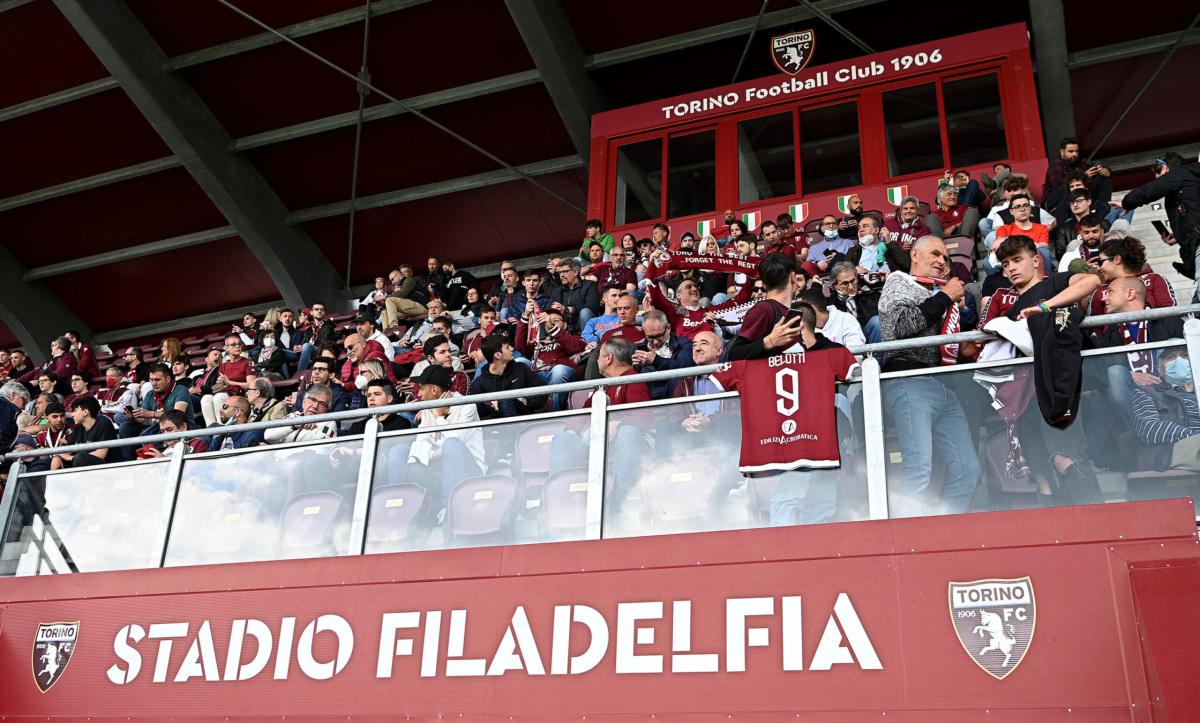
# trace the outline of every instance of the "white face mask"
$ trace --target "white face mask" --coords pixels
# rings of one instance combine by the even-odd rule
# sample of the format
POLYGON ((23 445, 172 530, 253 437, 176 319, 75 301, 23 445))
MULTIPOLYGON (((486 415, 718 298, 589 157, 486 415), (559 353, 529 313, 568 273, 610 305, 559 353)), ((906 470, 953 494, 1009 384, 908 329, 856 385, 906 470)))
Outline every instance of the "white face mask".
POLYGON ((269 349, 275 347, 275 339, 271 337, 263 338, 262 347, 269 349))
POLYGON ((838 231, 830 229, 823 230, 823 234, 826 239, 834 239, 839 235, 838 231))
POLYGON ((364 390, 367 388, 369 380, 362 374, 360 374, 355 377, 355 386, 359 391, 364 390))
POLYGON ((872 234, 867 234, 859 238, 860 245, 864 246, 868 246, 873 245, 876 241, 876 237, 872 234))

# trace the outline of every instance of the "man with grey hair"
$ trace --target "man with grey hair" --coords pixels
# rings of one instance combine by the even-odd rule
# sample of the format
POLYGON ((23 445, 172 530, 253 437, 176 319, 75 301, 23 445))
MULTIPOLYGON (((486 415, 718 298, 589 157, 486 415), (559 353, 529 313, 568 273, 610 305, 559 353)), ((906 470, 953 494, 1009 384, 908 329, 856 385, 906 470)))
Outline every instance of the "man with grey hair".
MULTIPOLYGON (((317 441, 331 438, 337 436, 337 423, 332 420, 316 423, 305 423, 301 422, 290 427, 274 427, 264 431, 264 438, 267 444, 274 444, 304 441, 317 441)), ((323 384, 312 384, 306 390, 301 413, 290 413, 287 418, 299 418, 329 413, 333 396, 330 386, 323 384)))
POLYGON ((17 420, 23 408, 30 400, 30 393, 23 383, 15 380, 11 380, 0 386, 0 454, 9 451, 18 433, 18 425, 17 420))
POLYGON ((600 301, 599 292, 595 282, 580 278, 580 264, 577 258, 564 258, 559 267, 560 286, 549 294, 552 308, 558 309, 562 313, 570 331, 578 335, 586 324, 600 311, 600 301))
MULTIPOLYGON (((898 251, 910 254, 916 241, 923 236, 934 235, 925 219, 920 215, 920 202, 917 197, 910 195, 904 198, 895 212, 885 218, 884 228, 887 232, 886 242, 892 255, 898 251)), ((896 256, 897 265, 892 270, 908 271, 908 267, 903 256, 896 256)))
MULTIPOLYGON (((942 381, 947 375, 922 375, 888 379, 883 386, 883 403, 896 432, 902 456, 901 474, 892 488, 895 509, 900 516, 936 513, 960 513, 968 510, 980 474, 970 424, 953 389, 942 381), (935 462, 943 467, 945 481, 940 502, 934 505, 926 498, 935 462)), ((942 239, 926 235, 913 243, 911 273, 892 272, 885 283, 879 305, 882 341, 886 342, 959 332, 959 302, 965 297, 963 282, 950 274, 950 260, 942 239)), ((886 372, 918 370, 957 363, 958 344, 909 348, 889 353, 882 370, 886 372)))
MULTIPOLYGON (((671 325, 665 313, 657 309, 644 312, 642 328, 645 338, 638 342, 632 355, 632 364, 643 372, 650 372, 684 368, 694 366, 691 340, 685 337, 679 337, 671 335, 671 325)), ((651 396, 656 399, 662 399, 672 395, 678 380, 667 380, 649 384, 651 396)))

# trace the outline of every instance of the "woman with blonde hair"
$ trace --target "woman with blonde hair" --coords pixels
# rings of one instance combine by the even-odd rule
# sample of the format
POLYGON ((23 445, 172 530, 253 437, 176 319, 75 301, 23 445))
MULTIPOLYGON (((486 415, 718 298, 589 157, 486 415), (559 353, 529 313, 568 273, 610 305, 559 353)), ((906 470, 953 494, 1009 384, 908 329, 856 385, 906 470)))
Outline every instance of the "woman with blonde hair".
POLYGON ((183 358, 183 354, 181 342, 178 338, 171 337, 165 338, 161 341, 161 347, 160 362, 169 365, 177 359, 183 358))

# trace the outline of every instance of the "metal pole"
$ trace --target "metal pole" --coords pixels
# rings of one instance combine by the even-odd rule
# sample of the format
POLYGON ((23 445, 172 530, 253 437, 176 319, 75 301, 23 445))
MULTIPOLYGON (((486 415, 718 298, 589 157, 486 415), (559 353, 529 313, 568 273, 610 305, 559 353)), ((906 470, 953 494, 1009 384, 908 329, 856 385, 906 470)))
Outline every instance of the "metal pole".
POLYGON ((1137 93, 1124 109, 1101 139, 1091 151, 1086 163, 1091 164, 1093 159, 1119 125, 1138 102, 1175 53, 1182 45, 1184 40, 1200 20, 1200 13, 1193 18, 1193 20, 1179 36, 1169 49, 1156 68, 1146 80, 1137 93))
POLYGON ((13 462, 9 470, 9 474, 0 503, 0 577, 14 575, 19 561, 19 540, 11 541, 7 539, 11 523, 11 516, 14 512, 16 490, 20 481, 22 461, 18 459, 13 462), (13 559, 11 570, 7 569, 9 552, 7 546, 11 543, 18 546, 13 549, 18 552, 18 557, 13 559))
POLYGON ((769 4, 769 0, 763 0, 763 2, 748 37, 734 72, 731 84, 736 82, 752 44, 753 39, 757 32, 764 14, 769 4))
POLYGON ((368 514, 378 447, 380 425, 377 418, 373 417, 367 421, 362 442, 360 461, 351 524, 349 554, 362 555, 365 551, 368 514))
POLYGON ((1066 41, 1065 20, 1062 0, 1028 0, 1035 60, 1039 103, 1042 113, 1048 152, 1051 158, 1057 158, 1058 140, 1076 135, 1066 41))
POLYGON ((864 440, 867 468, 867 481, 869 518, 873 520, 884 519, 889 517, 886 475, 886 461, 881 386, 881 368, 878 360, 873 356, 869 356, 861 363, 862 375, 862 389, 864 408, 864 440))
POLYGON ((351 286, 351 276, 356 204, 361 144, 366 99, 370 91, 363 81, 369 84, 368 58, 369 32, 372 0, 366 0, 364 8, 364 21, 362 59, 359 74, 360 81, 357 85, 358 105, 352 161, 352 173, 350 197, 349 201, 347 267, 345 278, 347 289, 351 286))
POLYGON ((188 444, 184 441, 179 441, 171 448, 167 465, 167 481, 170 487, 164 494, 160 511, 159 525, 160 535, 155 556, 160 568, 165 566, 170 536, 181 486, 185 454, 188 449, 188 444))
POLYGON ((586 522, 584 539, 591 540, 601 539, 603 534, 603 512, 607 439, 607 416, 608 396, 603 390, 598 390, 592 397, 589 436, 588 481, 585 518, 586 522))
POLYGON ((798 0, 798 2, 808 9, 812 13, 865 52, 870 54, 875 52, 872 47, 868 45, 854 34, 835 20, 834 20, 830 14, 817 7, 809 0, 798 0))

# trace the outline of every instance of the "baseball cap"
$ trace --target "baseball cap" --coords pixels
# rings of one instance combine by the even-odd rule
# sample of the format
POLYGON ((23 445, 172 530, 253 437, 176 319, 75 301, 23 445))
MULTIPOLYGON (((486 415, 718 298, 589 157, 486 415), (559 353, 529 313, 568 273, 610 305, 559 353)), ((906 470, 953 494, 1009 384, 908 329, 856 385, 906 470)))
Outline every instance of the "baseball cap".
POLYGON ((431 384, 444 389, 449 389, 452 384, 449 370, 439 365, 428 365, 421 373, 415 381, 417 385, 431 384))

